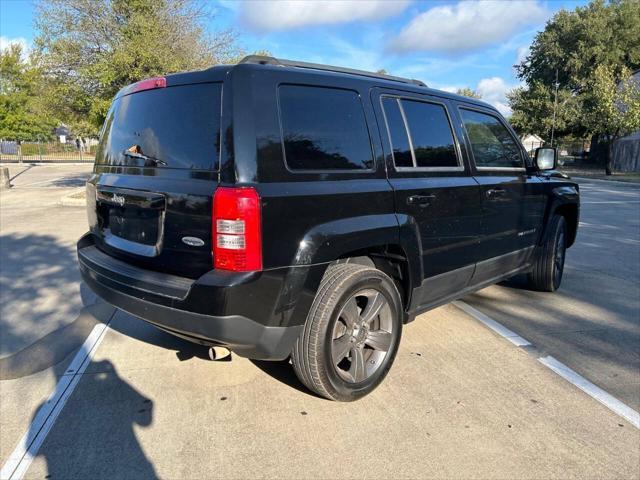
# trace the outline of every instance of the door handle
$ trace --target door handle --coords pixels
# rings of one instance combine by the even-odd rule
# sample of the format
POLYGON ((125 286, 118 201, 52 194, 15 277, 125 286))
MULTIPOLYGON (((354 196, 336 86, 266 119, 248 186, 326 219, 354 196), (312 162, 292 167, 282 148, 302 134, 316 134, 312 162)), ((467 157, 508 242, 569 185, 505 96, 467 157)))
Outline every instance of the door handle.
POLYGON ((423 207, 430 205, 432 201, 436 198, 436 195, 431 194, 429 195, 412 195, 407 198, 407 205, 415 205, 423 207))
POLYGON ((503 189, 488 189, 486 192, 486 196, 489 198, 500 197, 505 196, 507 192, 503 189))

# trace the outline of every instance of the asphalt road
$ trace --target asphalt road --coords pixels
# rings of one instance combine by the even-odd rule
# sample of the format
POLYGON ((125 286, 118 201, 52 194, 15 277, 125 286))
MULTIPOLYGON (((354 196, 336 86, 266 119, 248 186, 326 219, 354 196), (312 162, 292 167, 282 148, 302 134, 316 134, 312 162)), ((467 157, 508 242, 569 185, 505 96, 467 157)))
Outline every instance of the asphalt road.
POLYGON ((526 290, 519 278, 498 286, 490 287, 465 298, 467 302, 531 342, 542 352, 553 356, 636 410, 640 412, 640 185, 601 181, 581 181, 581 215, 578 237, 575 245, 568 250, 563 281, 560 290, 551 294, 526 290))
MULTIPOLYGON (((421 316, 405 329, 400 352, 388 378, 375 393, 354 404, 331 403, 311 395, 301 386, 286 363, 253 362, 233 356, 230 362, 210 362, 202 349, 165 334, 96 300, 78 281, 73 247, 76 238, 86 229, 84 208, 58 206, 59 197, 80 187, 90 168, 86 167, 35 167, 23 173, 12 167, 15 189, 0 194, 0 433, 0 463, 6 466, 23 434, 41 443, 30 462, 22 462, 27 478, 360 478, 383 477, 406 478, 638 478, 640 474, 640 430, 540 364, 529 349, 518 348, 451 304, 421 316), (53 423, 38 423, 55 404, 53 423), (102 343, 87 350, 86 337, 102 343), (53 391, 65 401, 46 402, 53 391)), ((637 411, 640 404, 640 188, 616 183, 584 182, 581 226, 576 246, 569 251, 563 286, 555 295, 525 291, 517 281, 488 288, 463 300, 532 342, 537 352, 555 357, 637 411)))

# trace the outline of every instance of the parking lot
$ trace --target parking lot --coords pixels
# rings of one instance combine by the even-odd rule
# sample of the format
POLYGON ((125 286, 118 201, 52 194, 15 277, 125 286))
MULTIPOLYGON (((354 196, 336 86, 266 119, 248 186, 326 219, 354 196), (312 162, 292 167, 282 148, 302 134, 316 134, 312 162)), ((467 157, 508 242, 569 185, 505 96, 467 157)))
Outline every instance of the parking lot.
POLYGON ((13 188, 0 194, 0 457, 3 478, 322 478, 640 478, 640 431, 635 424, 640 406, 640 185, 601 181, 581 181, 582 202, 581 223, 576 245, 568 251, 563 286, 554 294, 526 291, 519 279, 491 287, 423 315, 405 328, 397 360, 381 387, 363 400, 346 405, 314 397, 301 386, 287 362, 255 362, 233 356, 230 361, 211 362, 205 350, 173 337, 103 303, 81 285, 75 261, 75 240, 87 229, 84 207, 60 206, 60 198, 81 188, 92 167, 85 165, 45 166, 10 166, 13 188))

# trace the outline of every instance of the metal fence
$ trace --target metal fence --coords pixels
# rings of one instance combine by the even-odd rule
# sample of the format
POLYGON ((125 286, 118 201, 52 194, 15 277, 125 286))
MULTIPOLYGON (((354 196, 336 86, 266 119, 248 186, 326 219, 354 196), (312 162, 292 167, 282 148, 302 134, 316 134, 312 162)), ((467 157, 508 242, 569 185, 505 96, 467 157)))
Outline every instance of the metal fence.
POLYGON ((62 162, 80 162, 93 163, 95 154, 96 144, 89 144, 85 141, 78 144, 74 141, 70 141, 65 143, 55 142, 20 142, 9 140, 0 140, 0 162, 18 163, 39 162, 49 163, 62 162))
POLYGON ((529 155, 533 157, 535 150, 545 145, 545 141, 524 141, 523 145, 529 154, 529 155))

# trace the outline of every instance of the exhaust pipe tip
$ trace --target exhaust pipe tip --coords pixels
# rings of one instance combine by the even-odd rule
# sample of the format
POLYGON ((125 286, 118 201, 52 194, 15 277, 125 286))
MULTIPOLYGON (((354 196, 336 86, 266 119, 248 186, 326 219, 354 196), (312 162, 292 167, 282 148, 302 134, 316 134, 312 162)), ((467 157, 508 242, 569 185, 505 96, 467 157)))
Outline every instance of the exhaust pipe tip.
POLYGON ((215 361, 226 359, 231 356, 231 352, 228 348, 220 346, 214 346, 209 348, 208 353, 210 360, 215 361))

